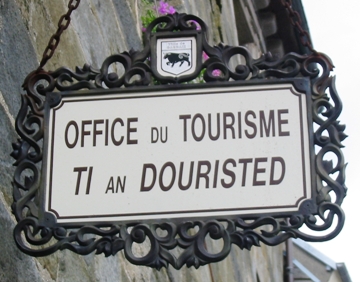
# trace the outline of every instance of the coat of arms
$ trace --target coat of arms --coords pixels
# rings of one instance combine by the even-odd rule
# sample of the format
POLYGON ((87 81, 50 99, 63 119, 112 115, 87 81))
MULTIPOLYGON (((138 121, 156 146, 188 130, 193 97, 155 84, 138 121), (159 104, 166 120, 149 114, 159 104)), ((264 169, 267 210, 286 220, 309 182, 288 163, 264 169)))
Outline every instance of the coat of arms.
POLYGON ((192 74, 195 70, 196 67, 194 63, 197 59, 196 58, 196 41, 194 37, 185 37, 181 38, 174 38, 158 39, 157 46, 157 68, 159 73, 163 76, 176 76, 192 74))

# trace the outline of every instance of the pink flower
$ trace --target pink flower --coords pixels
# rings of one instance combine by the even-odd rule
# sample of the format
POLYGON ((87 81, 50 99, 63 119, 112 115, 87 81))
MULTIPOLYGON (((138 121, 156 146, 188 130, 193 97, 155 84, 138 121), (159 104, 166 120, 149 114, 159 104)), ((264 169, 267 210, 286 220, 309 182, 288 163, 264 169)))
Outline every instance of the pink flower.
POLYGON ((160 1, 159 5, 160 5, 158 9, 159 14, 163 15, 168 14, 173 14, 177 11, 176 10, 173 6, 169 6, 169 4, 163 1, 160 1))
POLYGON ((203 51, 203 55, 202 55, 204 60, 206 60, 210 57, 204 52, 203 51))
POLYGON ((201 26, 198 24, 199 23, 193 20, 188 21, 192 23, 194 23, 196 26, 196 30, 201 30, 201 26))
POLYGON ((221 71, 218 69, 216 69, 212 71, 212 75, 215 76, 220 76, 221 75, 221 71))
POLYGON ((142 27, 141 29, 143 33, 144 32, 146 31, 146 27, 142 27))
POLYGON ((176 13, 176 9, 172 6, 170 6, 168 10, 169 15, 170 14, 172 14, 176 13))

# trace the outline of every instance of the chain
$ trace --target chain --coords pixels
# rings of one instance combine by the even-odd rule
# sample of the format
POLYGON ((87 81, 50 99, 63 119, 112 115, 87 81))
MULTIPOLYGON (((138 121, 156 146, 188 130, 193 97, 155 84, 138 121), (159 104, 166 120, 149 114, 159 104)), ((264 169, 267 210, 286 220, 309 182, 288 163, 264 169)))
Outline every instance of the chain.
POLYGON ((284 6, 287 11, 288 11, 291 23, 296 29, 299 35, 301 43, 306 47, 313 53, 317 54, 317 52, 313 47, 310 36, 309 32, 303 29, 301 23, 302 25, 302 22, 300 16, 298 12, 293 10, 292 5, 292 0, 280 0, 282 5, 284 6))
POLYGON ((45 65, 49 59, 51 59, 60 41, 60 38, 62 34, 68 27, 71 21, 71 14, 74 10, 78 8, 79 5, 81 0, 69 0, 67 13, 61 16, 58 23, 58 28, 55 34, 52 35, 44 52, 43 55, 42 59, 38 68, 36 72, 39 72, 45 65))

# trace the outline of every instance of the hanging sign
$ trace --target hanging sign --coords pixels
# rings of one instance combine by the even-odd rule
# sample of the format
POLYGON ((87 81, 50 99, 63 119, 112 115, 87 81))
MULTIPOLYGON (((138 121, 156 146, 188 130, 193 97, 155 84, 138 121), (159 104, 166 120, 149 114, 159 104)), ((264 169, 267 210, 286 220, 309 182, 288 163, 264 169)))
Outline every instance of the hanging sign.
POLYGON ((127 259, 134 264, 160 268, 169 264, 178 270, 184 265, 196 267, 225 259, 234 243, 242 249, 263 243, 273 246, 293 237, 314 241, 331 240, 341 231, 345 217, 340 205, 346 195, 344 159, 341 150, 345 127, 337 120, 343 107, 335 89, 334 78, 329 75, 332 68, 331 59, 320 53, 305 55, 290 53, 276 60, 265 55, 255 60, 247 49, 241 46, 209 46, 206 24, 196 16, 176 13, 155 19, 144 32, 144 50, 126 52, 109 56, 98 70, 87 65, 72 72, 66 67, 49 73, 41 70, 30 73, 23 84, 27 94, 22 95, 22 105, 16 121, 16 128, 20 138, 13 146, 15 163, 13 212, 18 223, 13 231, 16 243, 25 254, 43 256, 65 248, 83 255, 95 251, 109 256, 123 250, 127 259), (137 253, 131 246, 147 242, 149 250, 145 255, 137 253), (208 249, 207 239, 221 240, 220 251, 208 249), (325 235, 313 235, 299 229, 303 226, 313 231, 330 231, 325 235), (114 72, 120 63, 125 71, 120 75, 114 72), (231 69, 233 56, 242 59, 231 69), (322 67, 322 72, 314 71, 314 64, 322 67))
POLYGON ((194 89, 187 87, 175 92, 170 90, 92 95, 69 93, 62 95, 61 103, 47 110, 48 137, 47 166, 44 171, 46 178, 46 211, 54 214, 58 223, 89 221, 118 221, 172 218, 235 216, 268 212, 296 212, 304 200, 311 198, 311 152, 310 148, 311 118, 308 113, 309 96, 304 89, 296 90, 290 82, 282 84, 209 87, 194 89))

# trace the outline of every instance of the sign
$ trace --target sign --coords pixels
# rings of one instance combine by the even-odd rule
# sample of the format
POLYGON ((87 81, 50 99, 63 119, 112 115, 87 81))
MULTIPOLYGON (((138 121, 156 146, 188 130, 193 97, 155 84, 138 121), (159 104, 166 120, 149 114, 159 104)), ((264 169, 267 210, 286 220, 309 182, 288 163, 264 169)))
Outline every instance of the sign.
POLYGON ((55 214, 58 223, 146 220, 166 218, 212 217, 233 216, 273 212, 296 212, 304 200, 311 198, 311 182, 309 124, 306 93, 297 91, 290 82, 280 84, 186 88, 175 92, 170 90, 124 93, 81 95, 64 93, 60 104, 47 110, 48 128, 48 149, 46 174, 46 211, 55 214))
POLYGON ((155 19, 144 31, 144 49, 108 56, 99 69, 86 64, 73 72, 64 67, 50 73, 40 69, 29 74, 23 85, 26 92, 22 97, 22 105, 16 120, 16 129, 20 138, 13 144, 15 164, 12 212, 18 222, 14 230, 15 243, 24 253, 35 256, 48 255, 58 250, 68 249, 82 255, 91 253, 113 255, 122 250, 129 263, 159 268, 171 264, 176 270, 185 265, 197 267, 225 259, 234 244, 243 249, 262 243, 273 246, 293 237, 311 241, 325 241, 334 238, 342 229, 345 218, 341 203, 346 195, 345 176, 345 163, 341 150, 345 127, 339 120, 342 104, 335 87, 334 77, 330 75, 333 66, 330 59, 322 53, 303 55, 291 53, 277 59, 265 56, 255 59, 245 47, 220 44, 213 46, 207 42, 207 26, 201 19, 193 15, 174 13, 155 19), (209 250, 208 238, 221 241, 222 248, 209 250), (132 246, 144 242, 148 251, 140 255, 132 246), (329 231, 324 235, 304 234, 303 225, 312 231, 329 231), (123 75, 113 72, 116 64, 121 64, 124 70, 123 75), (321 66, 321 73, 313 69, 315 65, 321 66))

